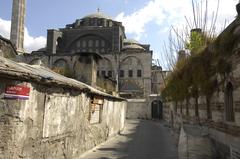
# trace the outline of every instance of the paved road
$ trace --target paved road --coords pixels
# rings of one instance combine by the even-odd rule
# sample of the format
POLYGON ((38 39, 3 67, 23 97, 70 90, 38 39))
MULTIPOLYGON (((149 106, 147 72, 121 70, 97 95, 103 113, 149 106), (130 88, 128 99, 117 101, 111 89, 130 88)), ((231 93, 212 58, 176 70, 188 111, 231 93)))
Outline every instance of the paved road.
POLYGON ((139 120, 128 120, 125 130, 119 135, 90 151, 84 154, 80 159, 177 159, 177 150, 175 141, 168 128, 164 126, 164 122, 155 121, 139 120))

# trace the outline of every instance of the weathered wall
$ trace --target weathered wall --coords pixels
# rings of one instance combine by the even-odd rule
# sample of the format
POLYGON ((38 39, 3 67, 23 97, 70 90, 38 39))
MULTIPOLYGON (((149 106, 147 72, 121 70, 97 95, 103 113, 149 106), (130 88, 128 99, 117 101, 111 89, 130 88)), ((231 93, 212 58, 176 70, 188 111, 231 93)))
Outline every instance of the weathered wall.
POLYGON ((176 107, 176 103, 172 102, 164 103, 164 117, 172 126, 176 128, 180 128, 183 123, 188 123, 198 125, 200 122, 202 127, 208 127, 209 129, 208 133, 211 140, 216 150, 217 158, 223 159, 228 158, 234 153, 239 153, 240 151, 239 146, 240 148, 240 141, 239 137, 240 131, 239 124, 239 119, 240 115, 238 105, 239 102, 237 96, 238 98, 239 89, 235 89, 233 93, 234 97, 234 114, 235 120, 231 122, 226 120, 225 113, 224 92, 220 91, 215 93, 212 98, 211 103, 211 112, 212 118, 210 119, 207 118, 207 111, 205 99, 204 97, 199 97, 198 104, 199 102, 199 120, 195 114, 195 104, 194 99, 190 98, 188 111, 190 112, 187 116, 186 101, 179 103, 176 107))
POLYGON ((145 99, 129 99, 127 103, 128 107, 127 105, 127 118, 132 119, 151 119, 151 103, 149 102, 145 99))
POLYGON ((13 81, 5 79, 1 79, 0 90, 2 98, 6 84, 15 84, 26 85, 31 88, 29 100, 19 100, 0 99, 0 158, 8 159, 12 158, 17 159, 21 158, 28 159, 32 158, 36 159, 40 158, 51 159, 71 158, 72 159, 77 158, 80 154, 106 140, 107 138, 116 134, 122 130, 124 126, 126 106, 125 101, 115 100, 105 97, 104 100, 100 123, 96 124, 90 124, 89 119, 90 109, 91 105, 90 102, 92 94, 81 92, 76 90, 72 90, 51 86, 53 87, 47 87, 33 83, 28 83, 17 81, 13 81))

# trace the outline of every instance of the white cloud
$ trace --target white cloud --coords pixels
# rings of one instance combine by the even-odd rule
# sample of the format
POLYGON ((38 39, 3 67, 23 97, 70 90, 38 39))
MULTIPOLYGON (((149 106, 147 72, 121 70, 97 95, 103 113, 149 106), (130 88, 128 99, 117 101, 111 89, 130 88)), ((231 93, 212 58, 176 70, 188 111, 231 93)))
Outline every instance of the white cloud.
MULTIPOLYGON (((31 36, 29 33, 28 29, 25 27, 24 44, 24 48, 27 52, 31 52, 31 51, 40 49, 41 48, 45 47, 46 43, 46 38, 42 36, 36 37, 31 36)), ((10 36, 11 22, 12 21, 4 20, 0 18, 0 35, 2 35, 4 37, 9 39, 10 36)))
POLYGON ((30 51, 37 50, 46 46, 46 38, 42 36, 36 37, 34 37, 30 36, 30 35, 27 28, 25 27, 24 45, 25 49, 28 51, 30 51))
POLYGON ((11 21, 7 21, 0 18, 0 35, 4 37, 9 39, 10 37, 10 33, 11 21))
MULTIPOLYGON (((169 30, 170 26, 174 26, 178 27, 183 25, 186 23, 185 16, 190 18, 192 15, 192 0, 183 0, 179 1, 173 0, 151 0, 142 8, 128 15, 123 12, 117 15, 116 20, 122 22, 125 27, 127 33, 132 34, 139 40, 146 32, 146 27, 149 23, 153 22, 159 26, 159 31, 156 31, 157 33, 169 30)), ((235 6, 239 0, 220 0, 220 3, 218 17, 218 22, 216 23, 216 27, 221 29, 223 24, 226 19, 228 23, 231 22, 236 14, 235 6)), ((211 21, 211 16, 213 11, 216 11, 217 6, 216 5, 218 0, 208 0, 208 9, 209 21, 211 21)))
POLYGON ((145 27, 149 22, 154 21, 155 21, 160 24, 164 19, 165 18, 164 14, 161 9, 160 11, 159 8, 160 7, 157 3, 156 5, 156 1, 150 1, 144 8, 140 9, 133 13, 129 15, 125 15, 125 13, 123 12, 119 14, 116 18, 117 21, 121 21, 125 27, 127 33, 132 33, 136 35, 135 39, 140 39, 142 35, 145 31, 145 27))

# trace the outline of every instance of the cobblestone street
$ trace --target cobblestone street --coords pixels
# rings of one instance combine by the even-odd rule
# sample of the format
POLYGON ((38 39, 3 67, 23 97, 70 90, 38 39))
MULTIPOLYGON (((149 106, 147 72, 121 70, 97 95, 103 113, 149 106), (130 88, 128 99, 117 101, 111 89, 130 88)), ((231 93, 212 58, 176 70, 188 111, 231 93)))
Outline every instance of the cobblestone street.
POLYGON ((80 159, 177 159, 177 151, 176 142, 169 129, 169 128, 164 126, 164 122, 162 121, 133 120, 127 120, 126 128, 121 134, 105 143, 86 153, 81 156, 80 159))

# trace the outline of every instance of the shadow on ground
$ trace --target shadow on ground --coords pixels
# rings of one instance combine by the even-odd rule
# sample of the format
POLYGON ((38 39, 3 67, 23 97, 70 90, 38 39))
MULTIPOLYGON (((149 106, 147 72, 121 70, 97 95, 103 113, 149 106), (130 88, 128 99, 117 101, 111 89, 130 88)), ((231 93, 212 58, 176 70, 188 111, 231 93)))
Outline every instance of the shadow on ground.
POLYGON ((169 128, 164 126, 164 121, 159 121, 137 120, 128 120, 125 130, 115 138, 109 141, 84 157, 86 159, 177 159, 177 148, 175 143, 174 138, 171 134, 169 128))

